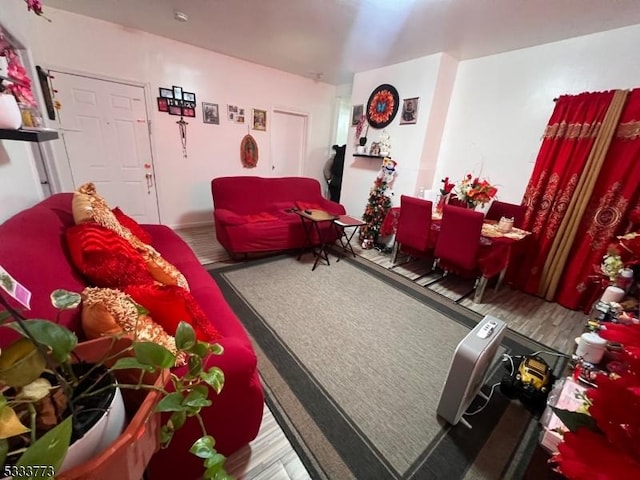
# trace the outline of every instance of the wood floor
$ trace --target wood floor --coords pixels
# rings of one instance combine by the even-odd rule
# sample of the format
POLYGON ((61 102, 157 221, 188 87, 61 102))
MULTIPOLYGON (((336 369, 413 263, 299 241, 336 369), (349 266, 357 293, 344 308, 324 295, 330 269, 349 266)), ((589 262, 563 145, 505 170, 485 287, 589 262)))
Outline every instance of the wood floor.
MULTIPOLYGON (((504 320, 511 329, 561 352, 569 354, 575 350, 575 338, 582 333, 586 319, 585 314, 566 309, 557 304, 502 286, 497 292, 488 286, 481 304, 473 303, 471 296, 462 300, 460 304, 483 315, 490 314, 504 320)), ((293 480, 310 479, 309 475, 266 405, 265 413, 259 435, 251 444, 227 459, 227 471, 239 480, 293 480)), ((204 226, 177 231, 194 250, 203 264, 215 262, 234 263, 215 239, 214 226, 204 226)), ((472 288, 471 282, 452 277, 426 287, 453 300, 458 299, 472 288)), ((430 265, 414 261, 403 265, 391 269, 394 273, 414 280, 429 271, 430 265)), ((391 266, 391 254, 380 252, 374 249, 365 250, 354 244, 354 249, 358 255, 386 268, 391 266)), ((417 280, 417 284, 424 285, 439 275, 432 273, 417 280)))

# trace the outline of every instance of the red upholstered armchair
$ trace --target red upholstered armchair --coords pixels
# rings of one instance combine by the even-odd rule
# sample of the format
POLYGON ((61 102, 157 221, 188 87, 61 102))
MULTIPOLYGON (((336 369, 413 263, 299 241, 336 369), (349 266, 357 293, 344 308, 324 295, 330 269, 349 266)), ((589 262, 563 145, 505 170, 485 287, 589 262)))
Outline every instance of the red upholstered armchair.
POLYGON ((433 250, 433 243, 431 239, 432 202, 418 198, 402 195, 401 198, 401 206, 395 241, 396 245, 393 261, 394 266, 400 252, 416 257, 422 257, 431 255, 433 250))
MULTIPOLYGON (((437 240, 434 253, 438 266, 443 269, 446 275, 451 273, 465 277, 476 278, 474 301, 479 301, 484 291, 487 280, 495 272, 482 272, 480 266, 481 245, 480 240, 484 218, 483 213, 451 205, 444 205, 441 227, 437 240)), ((474 291, 472 290, 456 301, 461 300, 474 291)))
POLYGON ((513 226, 520 229, 525 215, 526 207, 522 205, 518 205, 499 201, 494 201, 491 205, 485 217, 487 219, 499 221, 502 217, 509 218, 513 218, 514 222, 513 226))

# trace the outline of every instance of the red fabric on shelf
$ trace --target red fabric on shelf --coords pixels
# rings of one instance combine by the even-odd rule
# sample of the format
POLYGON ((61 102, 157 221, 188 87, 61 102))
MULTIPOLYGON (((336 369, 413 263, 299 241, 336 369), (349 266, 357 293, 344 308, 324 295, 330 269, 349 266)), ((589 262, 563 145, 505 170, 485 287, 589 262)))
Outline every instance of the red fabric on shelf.
POLYGON ((180 320, 188 323, 194 328, 198 340, 210 342, 215 342, 221 338, 220 334, 211 323, 203 311, 190 293, 181 287, 170 285, 142 284, 144 285, 131 285, 123 289, 127 294, 150 312, 151 318, 174 337, 180 320))
POLYGON ((85 223, 69 227, 65 233, 66 242, 73 263, 83 275, 89 279, 94 286, 113 288, 122 288, 131 284, 152 283, 153 279, 147 268, 143 257, 127 241, 111 230, 94 223, 85 223))

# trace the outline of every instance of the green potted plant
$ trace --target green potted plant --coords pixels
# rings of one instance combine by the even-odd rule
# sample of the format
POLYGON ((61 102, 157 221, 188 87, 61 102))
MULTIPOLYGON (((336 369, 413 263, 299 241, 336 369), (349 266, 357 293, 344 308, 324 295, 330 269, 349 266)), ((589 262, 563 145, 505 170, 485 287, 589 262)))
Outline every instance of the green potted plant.
MULTIPOLYGON (((86 344, 79 344, 76 335, 66 328, 52 321, 26 318, 0 295, 0 303, 6 310, 0 312, 0 323, 20 333, 20 338, 0 353, 0 382, 3 386, 0 396, 0 458, 3 464, 2 475, 17 478, 47 478, 58 477, 79 419, 90 409, 104 410, 104 407, 83 407, 83 401, 116 390, 150 393, 149 397, 137 402, 153 410, 154 419, 159 421, 160 412, 171 412, 169 420, 159 428, 160 444, 165 447, 170 443, 173 433, 183 425, 188 417, 199 418, 203 435, 194 442, 189 452, 203 459, 203 478, 225 480, 230 478, 224 468, 225 458, 214 449, 215 442, 200 419, 200 410, 213 404, 208 397, 209 386, 219 393, 224 383, 224 373, 216 367, 205 369, 203 359, 210 354, 223 354, 222 346, 197 340, 193 328, 183 321, 179 324, 175 337, 177 355, 183 355, 190 371, 180 378, 169 370, 175 364, 176 356, 160 345, 117 336, 107 337, 86 344), (42 422, 51 411, 41 405, 44 397, 47 404, 59 407, 54 428, 43 429, 42 422), (92 353, 87 360, 80 358, 83 350, 92 353), (111 376, 119 376, 120 383, 107 381, 111 376), (15 463, 5 463, 11 456, 19 457, 15 463), (17 452, 10 447, 19 439, 17 452), (173 387, 171 393, 166 387, 169 383, 173 387), (45 383, 42 375, 49 375, 45 383), (28 395, 33 390, 37 391, 35 395, 28 395)), ((77 308, 81 300, 80 294, 57 289, 51 296, 53 305, 61 311, 77 308)), ((62 474, 61 478, 76 478, 73 472, 84 471, 81 466, 62 474)), ((114 442, 116 450, 124 445, 119 439, 114 442)), ((104 466, 105 459, 103 454, 98 460, 104 466)), ((152 438, 152 451, 157 442, 152 438)))

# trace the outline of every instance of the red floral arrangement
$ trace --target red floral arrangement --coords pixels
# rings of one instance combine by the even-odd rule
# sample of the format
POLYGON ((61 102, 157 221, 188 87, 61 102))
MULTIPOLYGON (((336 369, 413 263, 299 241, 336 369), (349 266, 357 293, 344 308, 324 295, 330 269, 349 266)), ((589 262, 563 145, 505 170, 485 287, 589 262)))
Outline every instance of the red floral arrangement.
POLYGON ((440 193, 444 196, 450 194, 453 189, 455 186, 455 184, 449 181, 449 177, 446 177, 440 181, 443 183, 443 187, 440 189, 440 193))
POLYGON ((596 380, 597 388, 587 389, 588 414, 560 410, 560 418, 571 431, 564 434, 562 443, 558 446, 558 453, 552 459, 557 471, 570 479, 584 479, 589 478, 606 480, 635 479, 640 478, 640 324, 629 325, 607 323, 606 328, 599 331, 600 336, 612 342, 617 342, 623 345, 619 374, 599 375, 596 380))

